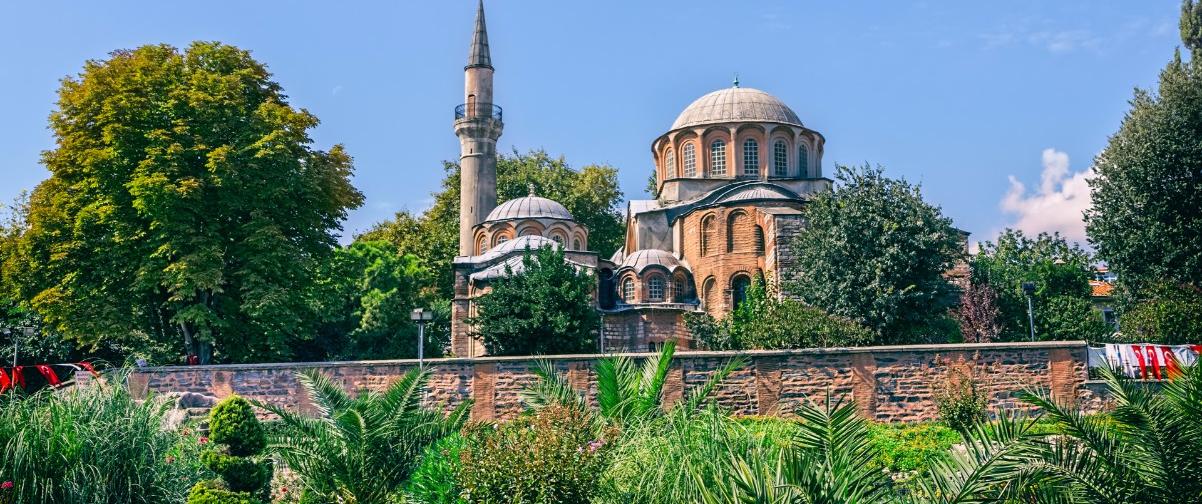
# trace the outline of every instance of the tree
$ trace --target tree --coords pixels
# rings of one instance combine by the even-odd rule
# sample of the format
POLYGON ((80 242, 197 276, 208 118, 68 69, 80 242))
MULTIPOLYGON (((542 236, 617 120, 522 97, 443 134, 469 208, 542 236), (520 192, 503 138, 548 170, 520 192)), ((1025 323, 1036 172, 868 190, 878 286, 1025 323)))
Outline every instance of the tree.
POLYGON ((1017 341, 1030 339, 1028 304, 1021 285, 1025 282, 1032 282, 1036 286, 1033 298, 1036 337, 1046 340, 1083 339, 1097 341, 1105 338, 1111 331, 1090 303, 1091 257, 1076 244, 1070 244, 1058 234, 1043 233, 1032 239, 1017 230, 1007 229, 998 236, 996 243, 988 241, 982 243, 979 253, 972 257, 970 282, 975 286, 987 286, 996 292, 1001 329, 997 339, 1004 341, 1017 341))
MULTIPOLYGON (((620 246, 624 238, 624 218, 620 206, 623 195, 618 185, 616 168, 603 165, 587 165, 578 170, 573 169, 563 157, 553 158, 541 149, 519 154, 515 149, 512 155, 501 155, 498 160, 497 179, 498 203, 528 195, 532 185, 537 195, 557 201, 564 205, 576 220, 590 230, 588 248, 607 258, 620 246)), ((407 211, 397 213, 393 220, 379 223, 359 238, 374 240, 382 239, 394 243, 404 251, 419 256, 437 275, 429 286, 439 298, 450 299, 452 295, 451 261, 458 251, 459 207, 459 167, 457 163, 443 162, 444 176, 441 190, 434 194, 434 205, 419 217, 407 211)))
POLYGON ((1202 28, 1202 8, 1192 0, 1183 3, 1180 23, 1182 40, 1189 54, 1188 62, 1183 60, 1179 49, 1161 73, 1157 92, 1137 89, 1120 128, 1094 162, 1097 176, 1090 180, 1092 207, 1085 212, 1087 234, 1100 257, 1138 299, 1145 287, 1158 282, 1202 286, 1202 144, 1196 140, 1202 133, 1202 28))
POLYGON ((998 306, 998 297, 996 291, 987 284, 970 282, 962 292, 959 305, 953 313, 960 325, 961 332, 966 342, 981 343, 987 343, 995 340, 1001 332, 1001 312, 998 306))
POLYGON ((58 144, 42 156, 51 176, 36 188, 30 200, 29 227, 22 239, 23 267, 30 271, 19 292, 57 331, 86 345, 111 340, 147 339, 181 348, 207 362, 215 348, 222 359, 237 361, 287 358, 291 341, 306 337, 307 295, 316 267, 336 243, 336 232, 349 209, 359 206, 363 197, 350 183, 352 160, 340 145, 328 151, 314 150, 308 133, 319 121, 306 110, 293 108, 267 70, 246 51, 218 43, 195 42, 184 52, 163 44, 113 52, 105 61, 89 61, 80 76, 63 79, 50 125, 58 144))
POLYGON ((1147 286, 1144 290, 1144 300, 1135 303, 1129 307, 1123 306, 1121 313, 1121 339, 1126 342, 1135 343, 1149 342, 1164 344, 1186 344, 1197 343, 1202 331, 1202 289, 1191 285, 1175 285, 1161 282, 1147 286))
MULTIPOLYGON (((335 360, 409 358, 416 357, 418 329, 410 319, 410 312, 417 307, 429 308, 419 290, 431 274, 415 255, 401 253, 392 244, 382 241, 356 241, 349 246, 336 249, 328 262, 321 267, 314 292, 318 322, 314 346, 306 360, 335 360)), ((425 348, 426 356, 439 356, 446 342, 437 339, 448 335, 427 330, 425 348)))
POLYGON ((565 260, 563 252, 550 246, 537 250, 528 250, 522 259, 521 268, 517 271, 507 266, 505 275, 492 282, 490 291, 476 301, 477 314, 468 321, 476 329, 489 355, 529 355, 596 352, 599 317, 594 305, 593 294, 596 283, 591 273, 565 260))
POLYGON ((793 245, 797 261, 784 289, 810 306, 821 307, 831 314, 852 319, 872 329, 877 343, 898 343, 946 339, 947 309, 956 302, 953 287, 943 276, 962 256, 962 237, 939 208, 924 201, 919 187, 902 180, 885 177, 880 168, 838 166, 837 184, 832 191, 817 195, 805 208, 806 227, 798 234, 793 245))
POLYGON ((762 280, 756 279, 748 290, 746 299, 729 316, 717 321, 704 312, 686 315, 686 324, 694 338, 706 348, 716 350, 780 349, 849 346, 863 345, 873 339, 872 331, 849 319, 830 315, 818 308, 806 305, 798 300, 780 296, 762 280))

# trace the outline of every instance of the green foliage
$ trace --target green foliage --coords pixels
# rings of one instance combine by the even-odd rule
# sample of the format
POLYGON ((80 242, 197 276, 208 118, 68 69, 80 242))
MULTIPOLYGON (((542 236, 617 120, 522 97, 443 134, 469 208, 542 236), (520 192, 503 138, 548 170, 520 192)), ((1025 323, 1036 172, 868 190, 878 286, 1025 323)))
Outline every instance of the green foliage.
POLYGON ((1094 160, 1095 177, 1089 180, 1093 206, 1086 211, 1086 231, 1098 254, 1139 299, 1143 289, 1157 282, 1202 286, 1202 213, 1202 145, 1195 140, 1202 129, 1202 59, 1198 42, 1202 10, 1190 0, 1182 5, 1181 36, 1191 56, 1186 62, 1178 52, 1161 72, 1157 91, 1137 89, 1119 131, 1110 137, 1108 145, 1094 160))
POLYGON ((527 250, 522 260, 522 268, 517 273, 507 265, 505 275, 492 281, 490 291, 476 301, 477 314, 469 321, 476 329, 483 344, 490 355, 536 355, 595 352, 596 348, 600 321, 593 298, 596 282, 591 273, 565 260, 563 252, 550 247, 535 251, 527 250))
POLYGON ((142 401, 134 399, 123 385, 125 375, 117 374, 83 389, 47 390, 25 397, 9 393, 0 396, 0 481, 11 481, 15 487, 11 490, 12 502, 35 504, 152 504, 183 501, 190 486, 208 474, 199 461, 201 445, 192 432, 168 427, 166 418, 172 404, 158 396, 142 401))
MULTIPOLYGON (((675 351, 675 342, 668 341, 657 356, 645 358, 639 366, 630 357, 622 355, 603 358, 597 364, 595 369, 597 384, 596 400, 598 407, 596 413, 602 423, 613 425, 629 425, 662 416, 665 410, 663 400, 664 388, 675 351)), ((581 410, 588 410, 589 401, 572 387, 565 375, 558 373, 548 361, 540 361, 534 371, 537 381, 523 392, 522 399, 536 410, 553 406, 566 406, 581 410)), ((714 372, 702 384, 691 389, 682 404, 673 408, 687 411, 697 411, 721 383, 736 369, 744 365, 746 360, 735 358, 714 372)))
POLYGON ((873 423, 869 429, 869 434, 875 456, 873 460, 878 466, 893 473, 915 473, 920 476, 933 461, 949 458, 949 448, 961 441, 960 435, 953 429, 938 423, 925 423, 905 425, 873 423))
POLYGON ((240 457, 255 455, 261 452, 266 445, 265 431, 255 415, 251 404, 245 399, 237 395, 231 395, 220 402, 210 411, 209 420, 210 441, 227 446, 231 455, 240 457))
POLYGON ((611 438, 595 432, 586 412, 577 408, 557 407, 543 408, 535 413, 496 427, 482 426, 469 432, 467 445, 460 452, 459 480, 464 501, 473 503, 549 504, 571 502, 589 502, 598 489, 598 483, 607 466, 606 455, 611 438))
POLYGON ((988 392, 984 389, 970 370, 963 369, 953 365, 947 373, 941 388, 937 390, 933 398, 938 410, 941 421, 956 432, 966 432, 973 426, 988 419, 988 392))
POLYGON ((963 254, 963 238, 940 209, 924 201, 919 187, 905 181, 886 177, 880 168, 838 166, 834 191, 819 194, 805 208, 807 225, 795 239, 796 267, 785 285, 786 290, 810 306, 824 307, 830 314, 852 319, 868 327, 874 334, 873 343, 907 343, 946 340, 944 332, 947 309, 955 303, 953 287, 943 276, 963 254))
POLYGON ((289 343, 305 334, 308 289, 316 266, 337 241, 334 232, 349 209, 360 206, 363 196, 350 185, 351 159, 340 145, 328 151, 313 150, 307 132, 319 121, 305 110, 290 107, 281 87, 249 52, 219 43, 195 42, 183 52, 162 44, 112 52, 108 60, 88 62, 80 76, 63 79, 50 124, 56 146, 42 155, 50 175, 30 196, 28 227, 21 240, 19 295, 63 335, 89 345, 110 339, 139 345, 141 338, 198 354, 206 362, 213 346, 222 358, 243 361, 287 358, 289 343))
POLYGON ((971 282, 976 285, 987 285, 996 292, 1001 329, 997 339, 1004 341, 1024 341, 1030 339, 1027 301, 1022 289, 1023 282, 1033 282, 1036 288, 1033 298, 1037 339, 1043 340, 1065 340, 1080 339, 1094 341, 1105 340, 1111 331, 1090 303, 1091 257, 1076 244, 1070 244, 1058 234, 1041 233, 1035 238, 1026 237, 1021 231, 1008 229, 998 236, 996 243, 987 241, 981 244, 981 250, 971 260, 971 282))
MULTIPOLYGON (((314 360, 391 359, 416 357, 418 329, 408 316, 413 309, 419 307, 430 308, 420 290, 432 274, 415 255, 400 253, 395 246, 385 241, 358 240, 349 246, 335 249, 332 257, 321 269, 316 283, 314 300, 318 305, 318 325, 314 351, 309 357, 314 360)), ((427 331, 427 340, 424 349, 426 357, 439 357, 447 341, 434 338, 450 336, 445 332, 427 331)))
POLYGON ((210 411, 208 422, 210 440, 214 446, 204 453, 201 458, 206 467, 219 476, 219 480, 196 484, 189 496, 189 504, 196 502, 209 502, 235 504, 270 500, 270 485, 273 473, 272 461, 259 456, 266 447, 265 430, 257 418, 250 402, 238 395, 231 395, 220 402, 210 411))
POLYGON ((1186 285, 1176 286, 1164 283, 1156 283, 1144 289, 1144 300, 1121 312, 1122 340, 1131 343, 1147 342, 1165 344, 1182 344, 1197 343, 1199 337, 1202 333, 1202 291, 1197 287, 1186 285))
POLYGON ((186 504, 262 504, 262 501, 254 498, 244 492, 231 491, 223 487, 219 482, 213 481, 206 481, 195 484, 188 496, 186 504))
POLYGON ((393 498, 416 467, 423 452, 436 441, 458 430, 466 420, 471 403, 466 401, 448 415, 422 406, 424 388, 429 376, 428 371, 412 369, 383 391, 367 391, 352 397, 337 383, 319 372, 310 370, 298 374, 298 379, 316 408, 316 417, 307 416, 274 405, 255 403, 260 407, 280 417, 280 425, 269 434, 269 449, 301 480, 302 502, 338 502, 381 503, 393 498))
MULTIPOLYGON (((532 184, 537 195, 557 201, 564 205, 576 221, 589 229, 588 249, 600 252, 600 257, 609 257, 623 242, 625 230, 621 205, 623 198, 617 179, 617 169, 604 165, 587 165, 578 170, 572 168, 563 157, 553 158, 541 149, 520 153, 515 150, 512 154, 499 156, 497 167, 497 204, 527 195, 532 184)), ((400 212, 390 221, 381 222, 360 238, 371 240, 386 240, 397 245, 403 252, 415 254, 437 275, 428 286, 433 296, 449 300, 453 295, 451 261, 458 251, 459 227, 459 167, 457 163, 443 162, 444 175, 441 191, 434 193, 434 205, 419 217, 407 212, 400 212)))
POLYGON ((780 349, 863 345, 873 340, 873 333, 863 326, 849 319, 830 315, 818 308, 808 306, 798 300, 781 297, 767 288, 764 281, 757 279, 748 290, 747 299, 728 316, 717 322, 706 313, 686 313, 686 326, 694 337, 705 348, 717 350, 754 349, 780 349))
POLYGON ((456 433, 443 438, 426 448, 419 464, 413 472, 407 484, 405 493, 410 501, 423 504, 459 504, 465 501, 460 496, 463 491, 458 478, 462 450, 467 444, 468 438, 456 433))

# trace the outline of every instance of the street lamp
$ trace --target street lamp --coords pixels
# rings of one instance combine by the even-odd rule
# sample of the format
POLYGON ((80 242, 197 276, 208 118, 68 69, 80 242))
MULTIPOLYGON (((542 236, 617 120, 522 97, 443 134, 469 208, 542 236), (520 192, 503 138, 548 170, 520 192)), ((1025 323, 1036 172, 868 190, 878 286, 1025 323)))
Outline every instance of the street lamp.
POLYGON ((1036 287, 1034 282, 1023 282, 1021 286, 1023 291, 1027 298, 1028 304, 1028 313, 1031 341, 1035 342, 1035 334, 1033 318, 1033 294, 1035 293, 1036 287))
MULTIPOLYGON (((0 330, 0 334, 13 337, 13 367, 17 367, 17 363, 20 337, 15 335, 10 328, 5 328, 0 330)), ((20 335, 28 339, 32 338, 35 331, 35 327, 25 326, 14 328, 20 331, 20 335)))
POLYGON ((418 347, 417 345, 418 352, 419 368, 424 368, 424 328, 426 324, 433 320, 435 314, 431 311, 427 311, 421 308, 412 309, 410 319, 418 325, 419 330, 418 347))

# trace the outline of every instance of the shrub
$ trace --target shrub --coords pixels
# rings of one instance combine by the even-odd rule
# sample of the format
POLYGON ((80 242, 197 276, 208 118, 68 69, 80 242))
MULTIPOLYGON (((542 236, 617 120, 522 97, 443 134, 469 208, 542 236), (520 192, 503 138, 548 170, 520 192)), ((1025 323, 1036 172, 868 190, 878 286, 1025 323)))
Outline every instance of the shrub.
POLYGON ((460 454, 467 441, 465 437, 459 434, 453 434, 436 442, 425 450, 419 464, 412 474, 406 488, 406 493, 411 501, 426 504, 454 504, 463 502, 460 496, 462 490, 458 482, 460 454))
POLYGON ((702 347, 715 350, 807 348, 814 347, 855 346, 870 342, 874 336, 869 329, 849 319, 830 315, 821 309, 807 305, 795 299, 780 297, 761 280, 757 279, 748 291, 746 300, 729 316, 718 322, 706 313, 686 314, 685 321, 686 327, 702 347))
POLYGON ((1161 283, 1149 287, 1143 294, 1145 298, 1121 313, 1122 341, 1134 343, 1145 342, 1163 344, 1178 344, 1197 343, 1196 339, 1202 332, 1202 290, 1192 286, 1161 283))
POLYGON ((459 480, 464 500, 474 503, 506 502, 511 503, 534 503, 589 502, 596 493, 599 481, 606 468, 606 455, 612 436, 596 434, 587 413, 579 408, 552 406, 502 425, 480 427, 468 433, 468 444, 461 450, 459 480))
POLYGON ((248 400, 236 395, 232 395, 216 405, 210 412, 209 418, 210 440, 214 446, 204 453, 201 458, 205 465, 220 477, 220 481, 209 481, 198 483, 189 494, 188 504, 244 504, 270 500, 270 484, 273 472, 271 460, 260 455, 266 445, 264 430, 248 400))
POLYGON ((987 419, 988 395, 977 382, 971 371, 952 366, 945 376, 942 388, 936 392, 934 399, 937 406, 940 418, 947 426, 959 432, 965 432, 974 425, 987 419))
POLYGON ((870 428, 870 438, 876 454, 874 462, 882 468, 891 472, 912 472, 923 473, 933 460, 947 458, 950 447, 960 441, 960 435, 954 430, 938 423, 923 423, 911 425, 873 424, 870 428))
POLYGON ((47 390, 25 397, 9 393, 0 396, 0 482, 11 481, 13 487, 0 494, 15 503, 124 503, 145 504, 183 501, 189 487, 209 474, 199 462, 200 443, 190 430, 167 427, 166 417, 172 405, 160 397, 152 396, 143 401, 134 399, 122 385, 123 375, 97 381, 88 387, 60 390, 47 390))

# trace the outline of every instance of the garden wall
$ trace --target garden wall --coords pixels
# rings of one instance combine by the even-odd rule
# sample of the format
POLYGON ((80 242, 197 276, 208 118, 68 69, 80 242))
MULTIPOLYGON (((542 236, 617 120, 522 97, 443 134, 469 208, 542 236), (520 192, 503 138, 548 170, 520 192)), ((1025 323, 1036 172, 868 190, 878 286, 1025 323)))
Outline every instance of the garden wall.
MULTIPOLYGON (((678 352, 668 377, 666 400, 673 403, 732 358, 743 355, 747 364, 736 370, 715 394, 721 405, 743 415, 787 415, 808 398, 822 402, 828 394, 834 399, 855 400, 863 416, 881 421, 921 421, 934 419, 938 413, 932 397, 951 369, 970 370, 990 392, 990 407, 996 411, 1020 406, 1014 393, 1032 387, 1049 389, 1059 397, 1076 397, 1096 409, 1099 398, 1087 386, 1087 355, 1085 342, 1016 343, 902 346, 736 352, 678 352)), ((380 389, 417 364, 416 360, 221 365, 144 368, 131 373, 127 382, 134 394, 191 392, 220 398, 233 393, 302 410, 312 407, 294 376, 299 369, 316 368, 338 379, 350 390, 380 389)), ((468 399, 473 400, 472 417, 479 420, 512 418, 524 408, 519 394, 534 378, 531 372, 537 360, 525 357, 487 357, 472 359, 432 359, 425 362, 432 372, 427 403, 450 408, 468 399)), ((599 355, 569 355, 548 358, 575 386, 593 398, 596 392, 594 367, 599 355)), ((637 359, 650 354, 628 354, 637 359)))

